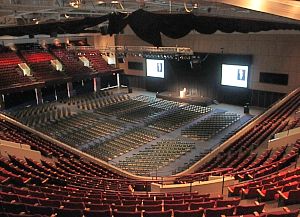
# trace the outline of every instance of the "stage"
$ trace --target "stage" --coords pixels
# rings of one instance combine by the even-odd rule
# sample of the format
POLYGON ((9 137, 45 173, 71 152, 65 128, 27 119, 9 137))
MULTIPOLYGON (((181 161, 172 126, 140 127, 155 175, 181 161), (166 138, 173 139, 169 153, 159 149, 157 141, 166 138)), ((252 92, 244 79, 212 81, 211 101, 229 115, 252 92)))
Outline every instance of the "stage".
POLYGON ((177 101, 177 102, 193 104, 193 105, 208 106, 214 104, 214 100, 211 99, 211 98, 195 95, 187 95, 181 98, 179 94, 180 93, 172 92, 167 92, 168 91, 159 93, 157 93, 155 97, 167 100, 177 101))

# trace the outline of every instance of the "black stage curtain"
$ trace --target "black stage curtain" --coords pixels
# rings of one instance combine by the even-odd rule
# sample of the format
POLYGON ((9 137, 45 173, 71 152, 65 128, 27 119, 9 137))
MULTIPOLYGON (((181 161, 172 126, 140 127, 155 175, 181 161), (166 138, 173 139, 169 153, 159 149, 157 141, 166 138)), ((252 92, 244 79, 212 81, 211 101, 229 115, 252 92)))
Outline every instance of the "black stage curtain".
POLYGON ((64 21, 47 23, 37 24, 18 26, 6 27, 0 28, 0 36, 8 35, 13 36, 34 35, 41 34, 45 34, 50 35, 54 33, 62 34, 71 33, 80 33, 89 32, 84 29, 95 26, 103 22, 108 20, 109 15, 103 15, 105 16, 97 17, 87 17, 82 19, 74 20, 68 20, 64 21))
POLYGON ((192 14, 158 14, 145 11, 141 9, 127 15, 118 13, 114 13, 109 16, 109 26, 108 30, 109 34, 117 34, 121 32, 126 25, 129 25, 138 37, 151 44, 158 47, 162 46, 161 36, 160 32, 169 37, 175 39, 180 38, 188 34, 191 30, 195 30, 200 33, 205 34, 212 34, 219 30, 226 33, 239 32, 244 33, 274 30, 300 30, 300 25, 296 24, 276 22, 272 22, 255 20, 250 20, 234 18, 204 16, 196 16, 192 14))

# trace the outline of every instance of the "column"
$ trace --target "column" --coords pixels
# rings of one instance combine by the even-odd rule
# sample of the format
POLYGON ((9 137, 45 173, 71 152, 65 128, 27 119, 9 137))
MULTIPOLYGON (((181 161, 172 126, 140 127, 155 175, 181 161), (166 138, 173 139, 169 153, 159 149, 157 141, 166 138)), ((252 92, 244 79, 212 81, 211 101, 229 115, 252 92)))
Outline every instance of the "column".
POLYGON ((116 73, 117 79, 117 86, 120 87, 120 77, 119 73, 116 73))
POLYGON ((36 100, 36 104, 38 105, 43 103, 42 93, 40 88, 35 88, 36 100))
POLYGON ((96 77, 94 78, 93 79, 93 84, 94 92, 96 92, 100 90, 101 88, 101 78, 100 77, 96 77))
POLYGON ((0 110, 4 110, 5 108, 5 97, 3 93, 0 97, 0 110))
POLYGON ((68 97, 70 98, 74 95, 73 90, 73 86, 72 82, 67 82, 67 87, 68 97))

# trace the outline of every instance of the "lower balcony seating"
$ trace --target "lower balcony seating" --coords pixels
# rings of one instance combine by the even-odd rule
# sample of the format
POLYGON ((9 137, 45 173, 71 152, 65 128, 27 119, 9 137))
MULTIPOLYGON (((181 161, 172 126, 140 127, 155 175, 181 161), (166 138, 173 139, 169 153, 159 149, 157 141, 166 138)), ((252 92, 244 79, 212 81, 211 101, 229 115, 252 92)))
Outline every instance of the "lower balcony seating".
POLYGON ((0 84, 0 89, 2 89, 20 86, 24 86, 29 85, 35 83, 28 77, 23 75, 23 73, 20 68, 19 70, 18 64, 23 62, 15 52, 8 51, 10 52, 8 52, 0 53, 0 77, 1 75, 0 84))
POLYGON ((66 78, 65 74, 59 71, 55 70, 56 69, 52 66, 50 61, 55 59, 47 50, 36 44, 33 44, 32 47, 28 46, 17 45, 20 47, 20 53, 23 57, 32 71, 33 72, 33 76, 40 81, 48 81, 62 79, 66 78))
POLYGON ((93 49, 87 49, 83 50, 77 51, 77 55, 80 56, 85 56, 89 61, 92 68, 97 72, 102 74, 106 73, 110 73, 114 72, 115 68, 111 66, 103 59, 102 55, 99 50, 93 49))
POLYGON ((78 76, 86 76, 92 74, 93 72, 91 69, 83 65, 83 63, 79 61, 78 57, 75 54, 75 53, 64 48, 54 48, 50 50, 52 51, 52 53, 60 60, 63 65, 64 71, 68 76, 73 76, 71 77, 78 76))

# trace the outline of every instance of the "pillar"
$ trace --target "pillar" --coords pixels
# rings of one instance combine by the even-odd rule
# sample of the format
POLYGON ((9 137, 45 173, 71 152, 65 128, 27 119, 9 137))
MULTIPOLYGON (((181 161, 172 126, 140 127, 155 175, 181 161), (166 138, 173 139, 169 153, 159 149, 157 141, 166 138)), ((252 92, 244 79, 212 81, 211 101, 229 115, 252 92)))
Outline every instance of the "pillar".
POLYGON ((120 77, 119 73, 116 73, 117 79, 117 87, 120 87, 120 77))
POLYGON ((5 108, 5 97, 3 93, 0 97, 0 110, 4 110, 5 108))
POLYGON ((42 92, 40 88, 35 88, 36 100, 36 104, 38 105, 43 103, 42 92))
POLYGON ((72 82, 67 82, 67 87, 68 97, 70 98, 74 95, 73 90, 73 86, 72 82))
POLYGON ((101 88, 101 78, 100 77, 96 77, 94 78, 93 79, 93 86, 94 92, 96 92, 100 90, 101 88))

